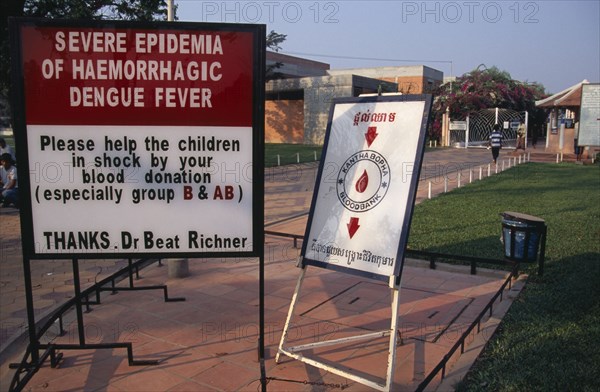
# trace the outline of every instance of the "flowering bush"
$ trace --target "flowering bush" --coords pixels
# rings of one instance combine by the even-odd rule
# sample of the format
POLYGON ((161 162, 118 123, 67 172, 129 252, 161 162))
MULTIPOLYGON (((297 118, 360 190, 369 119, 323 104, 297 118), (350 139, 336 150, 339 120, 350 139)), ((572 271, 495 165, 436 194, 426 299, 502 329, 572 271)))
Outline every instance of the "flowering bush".
POLYGON ((455 81, 441 85, 434 92, 433 116, 429 131, 429 137, 433 139, 440 139, 443 113, 449 108, 451 119, 456 120, 463 120, 469 115, 483 109, 495 107, 529 112, 529 124, 534 130, 542 125, 546 117, 544 111, 535 107, 535 101, 542 99, 547 96, 543 85, 536 83, 529 83, 513 80, 508 72, 502 71, 495 67, 483 70, 474 70, 459 77, 455 81))

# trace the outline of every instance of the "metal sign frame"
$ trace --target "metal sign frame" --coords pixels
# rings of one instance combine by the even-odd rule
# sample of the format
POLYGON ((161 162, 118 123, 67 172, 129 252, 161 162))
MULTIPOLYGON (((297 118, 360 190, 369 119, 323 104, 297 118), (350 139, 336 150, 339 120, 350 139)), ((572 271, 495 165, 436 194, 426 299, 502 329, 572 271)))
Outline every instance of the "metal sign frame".
MULTIPOLYGON (((404 256, 423 156, 425 143, 425 134, 428 123, 432 99, 431 95, 408 96, 355 98, 335 100, 330 112, 323 154, 319 169, 301 254, 297 264, 301 270, 293 295, 276 355, 275 362, 279 363, 282 354, 299 361, 349 379, 374 389, 382 391, 388 391, 392 389, 396 359, 396 348, 399 337, 399 330, 398 326, 400 302, 400 284, 404 256), (326 263, 304 257, 307 247, 311 241, 309 236, 316 208, 322 178, 327 162, 327 149, 331 148, 330 139, 335 105, 339 103, 353 103, 358 104, 390 101, 407 102, 424 101, 414 161, 414 171, 409 185, 406 209, 397 250, 397 262, 391 275, 374 274, 369 272, 341 267, 336 264, 326 263), (379 280, 388 280, 392 295, 390 329, 358 335, 289 347, 286 344, 288 333, 297 303, 300 295, 301 287, 309 265, 335 270, 379 280), (302 355, 303 351, 318 348, 363 341, 389 336, 387 365, 384 384, 352 372, 346 368, 340 368, 331 363, 327 363, 302 355)), ((374 134, 369 135, 369 130, 365 136, 368 140, 366 144, 371 145, 374 134)))
MULTIPOLYGON (((387 281, 394 277, 394 282, 389 284, 393 287, 399 284, 402 271, 404 252, 408 239, 408 235, 418 183, 425 146, 425 137, 427 129, 432 101, 432 95, 401 95, 399 96, 385 96, 350 98, 339 98, 334 100, 330 110, 322 157, 320 163, 304 238, 301 253, 301 263, 302 267, 309 265, 345 272, 378 280, 387 281), (413 156, 406 157, 405 162, 412 165, 412 173, 408 187, 408 194, 406 198, 406 204, 398 207, 405 209, 404 222, 397 222, 401 227, 401 232, 395 255, 396 262, 394 266, 393 274, 389 275, 373 273, 345 267, 339 263, 331 263, 306 257, 308 247, 311 246, 310 234, 314 219, 324 174, 328 165, 328 152, 336 147, 331 145, 330 140, 332 131, 333 117, 337 104, 350 104, 359 105, 363 104, 394 103, 423 102, 423 110, 420 120, 420 127, 415 130, 411 129, 410 132, 418 132, 416 149, 413 156)), ((398 143, 402 142, 399 137, 398 143)))
POLYGON ((301 269, 300 277, 297 282, 283 330, 275 360, 276 364, 280 362, 281 354, 315 367, 320 368, 335 374, 352 380, 377 390, 384 391, 390 391, 393 382, 396 358, 396 349, 400 332, 398 325, 400 302, 400 288, 395 286, 392 290, 391 317, 390 328, 385 330, 358 335, 306 344, 290 347, 286 347, 286 343, 291 322, 298 299, 300 295, 301 287, 308 267, 306 266, 301 269), (381 338, 389 336, 388 355, 385 382, 383 384, 357 374, 353 373, 346 368, 339 368, 330 363, 323 362, 304 356, 302 351, 348 343, 359 342, 365 340, 381 338))
MULTIPOLYGON (((264 185, 262 181, 252 181, 251 225, 247 231, 252 233, 252 239, 247 246, 238 250, 231 247, 222 251, 200 247, 198 251, 172 249, 168 251, 158 251, 155 247, 130 250, 120 249, 116 251, 111 247, 107 249, 95 249, 83 251, 73 250, 53 250, 41 252, 34 240, 34 230, 36 218, 32 211, 32 188, 29 175, 31 170, 29 159, 31 141, 28 137, 27 113, 32 109, 26 106, 27 94, 25 87, 23 53, 23 28, 33 28, 39 30, 40 34, 53 29, 83 29, 87 31, 170 32, 207 32, 215 34, 226 34, 243 36, 250 35, 252 64, 244 65, 248 67, 252 79, 249 83, 252 91, 245 95, 249 97, 247 110, 251 119, 251 160, 245 168, 246 174, 255 179, 264 178, 264 109, 265 25, 213 23, 149 22, 57 20, 30 18, 11 19, 11 52, 13 76, 12 98, 14 114, 15 143, 19 146, 18 163, 20 178, 21 219, 22 225, 23 253, 29 258, 42 259, 71 258, 85 259, 94 258, 161 258, 177 256, 198 258, 207 257, 258 257, 263 255, 264 222, 264 185)), ((135 124, 135 114, 127 114, 113 125, 107 118, 107 124, 118 126, 135 124)), ((200 215, 192 218, 198 225, 200 234, 210 224, 200 215)), ((133 221, 142 221, 152 215, 153 207, 149 207, 133 221)), ((46 100, 53 100, 52 91, 39 89, 38 93, 44 95, 46 100)), ((206 124, 200 123, 192 126, 207 128, 220 125, 213 122, 206 124)), ((169 126, 169 121, 165 120, 160 126, 169 126)), ((78 123, 67 118, 65 123, 78 123)), ((230 113, 228 117, 235 116, 235 113, 230 113)), ((231 222, 234 228, 237 222, 231 222)), ((62 229, 57 223, 57 230, 62 229)))

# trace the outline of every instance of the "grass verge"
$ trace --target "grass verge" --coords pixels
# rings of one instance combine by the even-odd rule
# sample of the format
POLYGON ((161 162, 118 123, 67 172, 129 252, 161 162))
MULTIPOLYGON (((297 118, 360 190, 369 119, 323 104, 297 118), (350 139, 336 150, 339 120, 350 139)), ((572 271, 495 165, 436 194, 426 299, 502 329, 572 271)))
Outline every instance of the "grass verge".
POLYGON ((271 143, 267 143, 265 146, 265 166, 270 167, 282 165, 311 162, 317 161, 320 159, 323 146, 315 145, 293 144, 271 143))
POLYGON ((555 165, 528 163, 417 205, 414 213, 409 242, 411 248, 448 253, 496 258, 502 258, 502 246, 499 240, 501 224, 500 212, 507 211, 527 213, 545 219, 548 226, 545 274, 539 277, 534 264, 525 268, 530 275, 525 289, 503 320, 500 328, 463 382, 456 389, 460 391, 595 391, 600 390, 600 293, 600 180, 600 167, 569 164, 555 165))

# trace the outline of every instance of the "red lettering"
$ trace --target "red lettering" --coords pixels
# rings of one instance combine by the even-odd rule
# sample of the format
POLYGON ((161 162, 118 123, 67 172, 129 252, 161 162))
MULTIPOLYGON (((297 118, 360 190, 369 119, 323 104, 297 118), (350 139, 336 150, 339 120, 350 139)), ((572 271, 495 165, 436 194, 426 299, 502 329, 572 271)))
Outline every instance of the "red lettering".
POLYGON ((189 200, 193 199, 192 187, 190 186, 184 186, 183 188, 184 194, 183 196, 184 200, 189 200))
POLYGON ((228 200, 232 200, 234 197, 234 188, 231 186, 225 186, 225 199, 228 200))

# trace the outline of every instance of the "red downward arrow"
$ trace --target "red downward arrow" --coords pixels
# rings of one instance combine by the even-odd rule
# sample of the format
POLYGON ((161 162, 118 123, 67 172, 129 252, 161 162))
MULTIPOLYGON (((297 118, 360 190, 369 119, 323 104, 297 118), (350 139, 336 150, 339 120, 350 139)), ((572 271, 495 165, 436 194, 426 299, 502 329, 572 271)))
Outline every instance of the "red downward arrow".
POLYGON ((352 239, 352 238, 359 228, 360 227, 359 222, 359 218, 353 217, 352 217, 347 225, 350 238, 352 239))
POLYGON ((365 133, 365 137, 367 142, 368 147, 370 147, 370 146, 378 135, 377 131, 377 127, 368 127, 367 133, 365 133))

